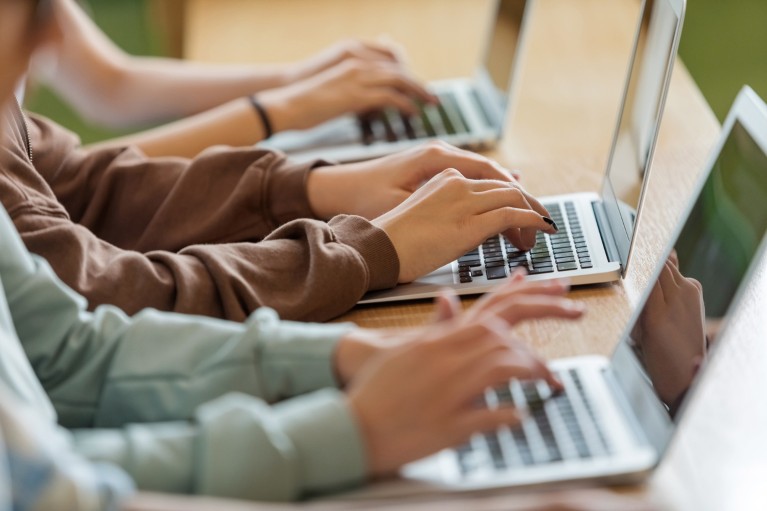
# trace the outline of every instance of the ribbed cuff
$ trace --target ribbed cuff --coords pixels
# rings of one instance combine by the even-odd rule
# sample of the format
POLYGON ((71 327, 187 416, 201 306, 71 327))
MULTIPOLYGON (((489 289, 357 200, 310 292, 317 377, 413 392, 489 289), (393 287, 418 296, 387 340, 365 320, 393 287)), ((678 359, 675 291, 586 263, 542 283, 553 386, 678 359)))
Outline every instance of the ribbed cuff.
POLYGON ((268 208, 274 225, 278 226, 293 220, 301 218, 318 218, 310 208, 306 186, 309 172, 317 167, 330 165, 330 163, 322 160, 300 163, 293 163, 282 153, 275 151, 269 156, 283 160, 274 163, 280 168, 270 173, 268 186, 265 187, 266 195, 264 204, 268 204, 268 208))
POLYGON ((357 250, 365 261, 368 269, 368 290, 387 289, 396 286, 399 276, 400 267, 397 252, 388 236, 385 232, 362 217, 350 215, 339 215, 330 220, 329 224, 337 240, 357 250))
POLYGON ((363 441, 357 423, 350 410, 342 393, 334 389, 325 389, 284 403, 276 406, 277 417, 283 431, 291 440, 298 456, 300 469, 300 485, 305 493, 323 493, 359 485, 364 481, 367 471, 367 465, 363 441))

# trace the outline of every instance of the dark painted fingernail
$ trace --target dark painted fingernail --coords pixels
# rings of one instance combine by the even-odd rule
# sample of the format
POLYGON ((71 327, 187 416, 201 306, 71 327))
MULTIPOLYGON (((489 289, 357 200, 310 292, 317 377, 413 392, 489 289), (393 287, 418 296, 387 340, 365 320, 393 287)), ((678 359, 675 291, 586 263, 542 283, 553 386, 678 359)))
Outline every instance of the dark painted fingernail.
POLYGON ((548 224, 554 228, 554 230, 558 231, 558 228, 556 224, 551 218, 544 216, 542 216, 543 220, 548 224))

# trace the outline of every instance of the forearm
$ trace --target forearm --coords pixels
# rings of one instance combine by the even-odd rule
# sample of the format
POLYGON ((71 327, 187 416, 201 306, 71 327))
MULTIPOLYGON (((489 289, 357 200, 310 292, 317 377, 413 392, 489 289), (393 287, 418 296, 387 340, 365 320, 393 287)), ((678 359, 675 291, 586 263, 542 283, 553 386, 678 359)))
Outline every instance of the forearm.
POLYGON ((247 98, 239 98, 204 112, 148 130, 98 143, 90 147, 94 149, 109 147, 135 146, 142 150, 148 157, 177 156, 191 158, 196 156, 202 151, 213 145, 240 146, 250 146, 265 138, 265 128, 247 98))
POLYGON ((53 49, 56 65, 40 66, 39 75, 82 114, 93 121, 115 127, 133 126, 166 121, 193 114, 215 107, 233 99, 266 89, 283 85, 293 79, 291 68, 284 66, 264 66, 196 63, 162 58, 136 57, 128 55, 111 42, 73 0, 56 0, 62 36, 53 49))
POLYGON ((0 278, 7 293, 9 311, 27 357, 58 412, 60 422, 68 427, 119 426, 130 422, 190 419, 196 407, 211 399, 231 391, 237 391, 273 402, 316 389, 336 386, 336 346, 353 328, 348 324, 321 325, 281 321, 273 311, 261 309, 244 323, 233 323, 186 315, 175 315, 146 310, 132 317, 113 307, 100 307, 92 314, 85 312, 86 301, 61 284, 45 261, 29 255, 12 229, 9 219, 0 210, 0 233, 6 249, 0 261, 0 278))
POLYGON ((344 396, 337 391, 327 389, 290 400, 273 408, 256 399, 239 394, 228 395, 205 405, 196 412, 193 422, 160 423, 130 426, 120 430, 82 430, 75 432, 76 449, 90 459, 111 462, 125 469, 134 479, 140 490, 218 496, 244 499, 278 501, 293 500, 309 494, 326 492, 358 484, 365 478, 366 461, 359 429, 344 396))
POLYGON ((173 120, 200 113, 236 99, 268 89, 282 86, 292 81, 290 69, 286 66, 271 66, 210 64, 170 59, 139 57, 127 57, 120 60, 119 64, 103 83, 78 83, 74 76, 69 79, 72 83, 66 95, 71 102, 87 112, 89 117, 102 124, 118 127, 133 127, 173 120), (86 100, 78 90, 86 87, 89 94, 86 100))
POLYGON ((257 148, 212 149, 191 160, 179 158, 148 158, 133 147, 118 147, 83 150, 68 132, 43 118, 32 115, 29 130, 35 154, 35 172, 43 178, 72 220, 86 227, 100 238, 122 248, 141 251, 160 250, 177 251, 192 244, 233 242, 262 239, 280 225, 297 218, 313 218, 304 182, 310 170, 324 162, 293 163, 282 154, 257 148))

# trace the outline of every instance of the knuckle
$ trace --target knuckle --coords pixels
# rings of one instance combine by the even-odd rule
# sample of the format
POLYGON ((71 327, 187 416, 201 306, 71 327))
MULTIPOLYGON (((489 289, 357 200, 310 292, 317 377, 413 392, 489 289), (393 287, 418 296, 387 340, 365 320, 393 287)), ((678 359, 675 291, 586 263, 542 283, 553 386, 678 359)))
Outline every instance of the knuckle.
POLYGON ((432 140, 425 144, 424 148, 424 152, 429 156, 435 156, 441 154, 445 151, 445 146, 444 142, 436 140, 432 140))

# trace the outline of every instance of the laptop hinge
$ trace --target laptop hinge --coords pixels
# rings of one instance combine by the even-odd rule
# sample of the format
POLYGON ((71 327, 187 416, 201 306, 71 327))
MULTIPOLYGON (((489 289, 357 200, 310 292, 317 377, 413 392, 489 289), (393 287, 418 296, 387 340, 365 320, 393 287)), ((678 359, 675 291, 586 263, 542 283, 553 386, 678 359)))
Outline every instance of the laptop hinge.
POLYGON ((605 234, 611 232, 610 227, 604 207, 604 203, 601 201, 592 201, 592 206, 600 235, 605 249, 608 261, 613 262, 619 262, 620 260, 619 252, 612 236, 608 236, 605 234))

